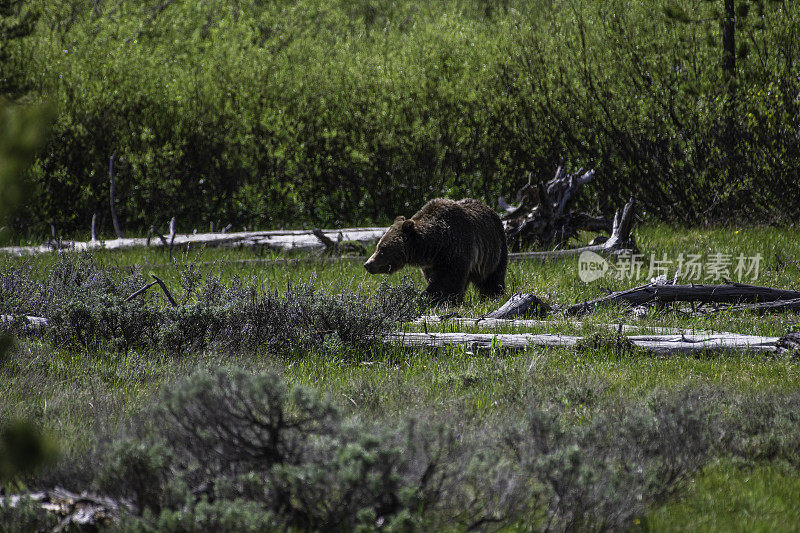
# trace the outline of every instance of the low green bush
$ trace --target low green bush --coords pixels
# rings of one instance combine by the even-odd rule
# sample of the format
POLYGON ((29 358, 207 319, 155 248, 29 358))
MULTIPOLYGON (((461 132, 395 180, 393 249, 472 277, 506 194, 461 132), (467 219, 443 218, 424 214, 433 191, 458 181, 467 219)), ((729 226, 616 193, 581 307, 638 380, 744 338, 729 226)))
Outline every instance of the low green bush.
MULTIPOLYGON (((489 529, 525 524, 530 530, 566 530, 627 529, 655 505, 672 496, 714 457, 741 453, 741 435, 770 432, 748 430, 740 412, 726 411, 719 406, 739 402, 738 396, 712 389, 661 391, 640 402, 602 406, 586 424, 574 424, 559 405, 548 399, 553 390, 533 393, 525 416, 468 425, 446 417, 369 420, 346 416, 326 398, 302 386, 288 387, 276 373, 253 374, 234 367, 198 372, 164 392, 145 418, 135 421, 133 434, 100 445, 90 456, 101 464, 94 482, 96 489, 133 503, 133 512, 123 518, 122 530, 196 530, 212 523, 223 531, 255 528, 327 530, 410 530, 434 528, 489 529)), ((57 467, 47 479, 70 486, 70 467, 59 474, 57 467)), ((778 402, 783 413, 798 400, 793 395, 778 402)), ((782 428, 784 439, 796 438, 797 428, 782 428)), ((765 397, 758 402, 762 409, 772 403, 765 397)), ((69 462, 82 462, 79 453, 69 462)))
MULTIPOLYGON (((350 288, 335 293, 315 287, 313 280, 290 287, 282 295, 273 289, 263 287, 255 280, 243 282, 237 278, 225 285, 217 277, 201 282, 200 275, 191 264, 178 265, 183 293, 177 306, 168 305, 154 287, 148 293, 128 301, 128 297, 149 282, 138 268, 132 273, 116 273, 99 263, 90 255, 73 256, 63 255, 56 262, 45 279, 41 280, 24 264, 8 260, 0 275, 0 313, 45 317, 48 321, 47 335, 59 346, 85 349, 108 343, 122 351, 133 349, 155 349, 176 353, 213 347, 231 351, 254 351, 264 349, 273 354, 301 354, 326 347, 369 347, 380 343, 380 335, 396 323, 419 316, 424 305, 418 289, 406 278, 397 285, 384 284, 373 294, 350 288)), ((24 325, 19 322, 4 327, 24 334, 24 325)))

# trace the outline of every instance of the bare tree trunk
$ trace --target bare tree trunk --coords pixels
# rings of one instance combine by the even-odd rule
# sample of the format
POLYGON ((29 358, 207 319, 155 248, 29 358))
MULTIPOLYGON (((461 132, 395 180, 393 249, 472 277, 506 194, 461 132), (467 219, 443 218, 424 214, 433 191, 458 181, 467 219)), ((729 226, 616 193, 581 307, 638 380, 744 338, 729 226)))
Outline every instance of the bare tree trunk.
POLYGON ((110 175, 110 207, 113 225, 115 232, 119 239, 123 239, 123 236, 118 219, 115 204, 115 181, 113 168, 114 164, 115 154, 112 154, 110 158, 109 177, 110 175))
POLYGON ((730 83, 735 77, 736 58, 735 45, 735 4, 734 0, 724 0, 724 12, 722 26, 722 42, 723 48, 722 67, 723 73, 726 83, 730 83))
POLYGON ((735 0, 725 0, 722 27, 722 45, 723 49, 722 64, 722 71, 724 87, 727 97, 724 103, 724 136, 723 145, 725 153, 724 167, 728 175, 728 180, 736 181, 737 157, 735 118, 737 94, 736 83, 735 16, 735 0))

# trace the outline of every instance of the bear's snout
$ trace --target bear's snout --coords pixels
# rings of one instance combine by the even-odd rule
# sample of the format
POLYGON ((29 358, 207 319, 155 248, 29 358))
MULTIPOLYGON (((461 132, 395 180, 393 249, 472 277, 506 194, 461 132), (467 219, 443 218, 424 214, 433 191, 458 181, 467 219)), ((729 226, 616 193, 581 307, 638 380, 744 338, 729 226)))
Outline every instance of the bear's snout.
POLYGON ((368 260, 363 265, 367 272, 371 274, 375 274, 377 273, 377 269, 374 261, 370 260, 368 260))
POLYGON ((368 273, 373 274, 390 273, 392 269, 391 264, 380 261, 373 255, 364 263, 364 267, 368 273))

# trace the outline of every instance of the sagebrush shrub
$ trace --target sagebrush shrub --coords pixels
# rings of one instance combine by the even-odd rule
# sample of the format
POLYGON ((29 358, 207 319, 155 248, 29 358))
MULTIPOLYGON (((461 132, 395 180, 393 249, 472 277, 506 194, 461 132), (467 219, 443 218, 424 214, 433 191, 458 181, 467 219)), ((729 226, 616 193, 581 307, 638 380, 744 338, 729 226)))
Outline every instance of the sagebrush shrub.
MULTIPOLYGON (((675 493, 717 453, 747 454, 738 437, 744 430, 752 435, 778 435, 771 429, 738 420, 740 413, 720 409, 720 403, 740 396, 710 389, 661 391, 640 402, 604 406, 585 424, 570 423, 559 403, 551 403, 544 394, 534 395, 525 416, 466 425, 447 416, 425 420, 413 414, 400 419, 365 420, 344 415, 330 400, 302 386, 287 386, 274 371, 256 375, 237 368, 198 372, 164 392, 133 435, 112 442, 91 459, 102 464, 94 482, 99 489, 134 502, 134 513, 124 519, 124 529, 189 527, 193 524, 216 524, 224 530, 265 526, 276 529, 343 530, 408 530, 452 527, 482 530, 525 525, 526 529, 548 531, 627 529, 649 509, 675 493), (722 438, 733 431, 733 441, 722 438)), ((798 439, 796 426, 780 430, 785 452, 798 439)), ((788 414, 796 398, 781 399, 778 412, 788 414)))
MULTIPOLYGON (((213 347, 233 351, 265 349, 274 354, 304 353, 329 346, 367 347, 380 342, 380 334, 393 326, 395 322, 408 320, 419 315, 424 307, 416 287, 405 278, 399 285, 384 284, 373 294, 349 287, 336 292, 317 288, 313 280, 290 287, 281 295, 275 289, 263 288, 254 280, 244 282, 236 278, 226 285, 216 278, 205 280, 190 265, 181 271, 181 285, 184 290, 176 307, 168 305, 153 287, 148 293, 128 301, 127 297, 147 283, 140 271, 114 273, 87 254, 75 256, 61 255, 44 280, 38 280, 26 265, 7 261, 0 278, 0 313, 40 316, 48 319, 48 335, 56 344, 67 347, 88 349, 105 342, 120 350, 139 349, 156 349, 176 353, 213 347)), ((23 333, 22 325, 11 323, 9 329, 23 333)))

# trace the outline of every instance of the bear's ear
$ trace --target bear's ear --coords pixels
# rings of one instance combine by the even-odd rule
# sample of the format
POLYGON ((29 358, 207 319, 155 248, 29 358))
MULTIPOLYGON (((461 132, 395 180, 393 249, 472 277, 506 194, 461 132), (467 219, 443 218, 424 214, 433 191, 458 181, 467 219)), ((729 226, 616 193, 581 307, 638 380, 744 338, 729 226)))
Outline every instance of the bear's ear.
POLYGON ((405 217, 401 215, 402 216, 397 216, 394 221, 396 223, 402 222, 406 220, 406 218, 405 217))
POLYGON ((410 234, 414 233, 415 229, 415 224, 413 220, 405 220, 402 225, 402 229, 404 233, 410 234))

